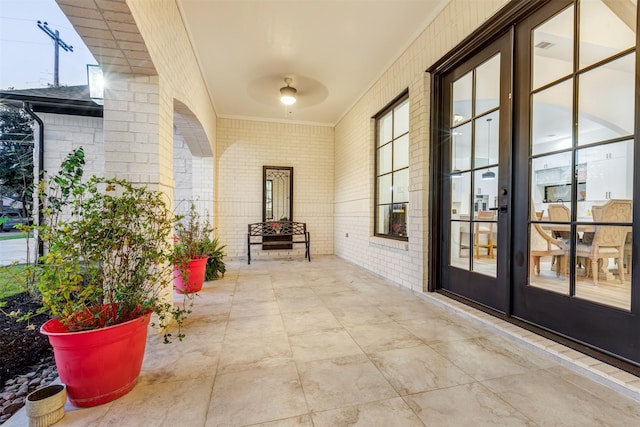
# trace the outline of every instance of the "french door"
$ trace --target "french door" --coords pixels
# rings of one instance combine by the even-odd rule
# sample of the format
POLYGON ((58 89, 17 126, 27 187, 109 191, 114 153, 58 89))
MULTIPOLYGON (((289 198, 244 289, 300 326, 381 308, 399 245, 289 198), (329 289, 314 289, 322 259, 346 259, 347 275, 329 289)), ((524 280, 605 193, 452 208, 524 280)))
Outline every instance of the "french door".
POLYGON ((635 146, 637 117, 636 2, 596 0, 556 1, 551 2, 517 26, 515 74, 517 83, 516 94, 515 126, 518 144, 514 144, 514 185, 518 190, 514 205, 514 257, 529 261, 525 263, 513 262, 513 316, 636 364, 640 364, 639 303, 633 261, 634 197, 635 146))
POLYGON ((472 58, 443 76, 443 111, 442 156, 444 167, 440 202, 442 222, 440 240, 442 244, 442 289, 504 312, 508 309, 509 264, 507 260, 509 251, 508 231, 509 227, 510 172, 509 168, 511 120, 510 114, 511 70, 510 34, 505 34, 472 58))

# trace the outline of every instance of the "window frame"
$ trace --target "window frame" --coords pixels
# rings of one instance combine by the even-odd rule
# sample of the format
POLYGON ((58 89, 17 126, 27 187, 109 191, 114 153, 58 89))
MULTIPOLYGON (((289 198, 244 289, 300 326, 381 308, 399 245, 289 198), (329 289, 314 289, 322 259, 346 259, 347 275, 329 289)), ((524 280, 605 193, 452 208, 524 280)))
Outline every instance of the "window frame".
POLYGON ((375 121, 374 150, 374 172, 373 177, 374 181, 373 228, 373 235, 377 237, 402 241, 409 241, 408 230, 408 211, 409 201, 397 202, 393 198, 395 193, 392 190, 390 203, 379 203, 378 197, 379 193, 379 178, 385 175, 391 175, 392 181, 392 185, 394 185, 393 177, 395 173, 405 170, 410 171, 409 147, 410 145, 410 100, 408 88, 404 91, 388 104, 373 117, 375 121), (380 206, 391 206, 392 211, 395 204, 403 204, 406 206, 405 211, 405 235, 401 236, 391 234, 391 221, 389 221, 389 233, 378 233, 378 212, 380 206), (406 132, 396 136, 393 132, 395 124, 394 121, 395 110, 406 102, 408 103, 409 110, 407 128, 406 132), (407 157, 409 160, 407 165, 396 169, 394 163, 394 150, 395 142, 406 136, 409 140, 407 147, 407 157), (391 167, 390 171, 383 173, 379 173, 379 154, 382 148, 387 146, 391 143, 391 167), (391 112, 391 140, 380 146, 380 128, 381 120, 386 117, 391 112))

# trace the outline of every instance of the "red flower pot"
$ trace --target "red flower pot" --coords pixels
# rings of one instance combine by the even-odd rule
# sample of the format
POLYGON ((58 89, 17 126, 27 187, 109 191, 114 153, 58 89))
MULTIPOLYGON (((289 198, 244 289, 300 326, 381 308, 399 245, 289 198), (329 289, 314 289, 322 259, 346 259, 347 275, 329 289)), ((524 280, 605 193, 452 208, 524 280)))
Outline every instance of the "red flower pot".
POLYGON ((208 257, 204 257, 202 258, 192 259, 186 267, 186 284, 178 267, 174 267, 174 285, 179 293, 192 293, 200 291, 203 285, 208 257))
POLYGON ((58 319, 51 319, 41 326, 41 333, 47 335, 52 346, 60 380, 67 386, 68 399, 74 406, 87 407, 103 404, 114 400, 130 391, 135 385, 139 376, 145 351, 147 331, 151 314, 145 314, 138 318, 118 325, 88 331, 70 332, 58 319))

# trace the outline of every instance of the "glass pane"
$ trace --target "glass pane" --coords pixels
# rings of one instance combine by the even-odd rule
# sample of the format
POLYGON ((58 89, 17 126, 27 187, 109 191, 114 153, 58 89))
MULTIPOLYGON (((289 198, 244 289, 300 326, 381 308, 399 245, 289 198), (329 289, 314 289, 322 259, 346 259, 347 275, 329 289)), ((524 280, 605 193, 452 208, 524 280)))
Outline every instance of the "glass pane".
POLYGON ((378 150, 378 175, 384 174, 392 171, 392 144, 388 144, 378 150))
POLYGON ((470 215, 471 209, 470 205, 471 193, 471 172, 464 172, 459 177, 451 179, 451 212, 452 218, 460 218, 468 220, 470 219, 470 215))
POLYGON ((536 28, 533 32, 532 85, 532 89, 538 88, 553 81, 570 74, 573 70, 573 43, 574 23, 573 14, 574 8, 571 6, 536 28))
POLYGON ((392 191, 392 174, 388 174, 382 176, 378 178, 378 204, 387 204, 392 202, 392 197, 391 199, 392 191))
POLYGON ((475 159, 474 168, 490 165, 494 165, 498 163, 499 116, 497 111, 488 115, 474 120, 475 130, 475 159))
POLYGON ((273 180, 269 179, 265 181, 265 216, 266 220, 273 220, 273 180))
POLYGON ((394 169, 404 168, 409 166, 409 138, 408 133, 393 142, 394 147, 393 152, 393 165, 394 169))
POLYGON ((489 211, 489 209, 497 207, 498 182, 497 178, 498 174, 498 167, 492 167, 494 168, 480 170, 476 171, 474 184, 476 188, 474 190, 474 204, 473 208, 475 213, 474 217, 479 218, 479 212, 485 211, 489 211))
POLYGON ((383 234, 389 234, 389 223, 390 211, 391 205, 385 205, 383 206, 378 206, 377 218, 376 233, 383 234))
MULTIPOLYGON (((565 295, 569 295, 569 284, 567 266, 569 253, 567 241, 555 236, 553 228, 558 226, 553 224, 535 223, 530 225, 529 232, 529 285, 565 295)), ((568 224, 565 228, 569 229, 568 224)))
POLYGON ((579 97, 578 144, 582 145, 633 134, 634 120, 635 54, 631 54, 624 57, 594 69, 579 76, 579 97))
POLYGON ((464 76, 457 80, 453 84, 453 101, 451 118, 452 122, 452 126, 470 118, 472 113, 472 73, 470 72, 464 76))
POLYGON ((452 170, 465 170, 471 168, 471 150, 472 124, 471 122, 452 130, 453 151, 452 154, 452 170))
MULTIPOLYGON (((578 240, 576 244, 576 251, 577 261, 574 266, 576 274, 576 297, 630 311, 631 301, 631 245, 632 239, 630 226, 616 226, 578 225, 578 240), (586 231, 581 233, 581 228, 586 231)), ((608 221, 609 216, 614 210, 616 218, 623 213, 630 215, 631 211, 631 204, 625 207, 612 205, 604 209, 603 221, 608 221)))
POLYGON ((636 38, 636 2, 623 1, 582 0, 580 11, 580 46, 579 51, 581 68, 607 58, 621 51, 634 46, 636 38))
MULTIPOLYGON (((474 258, 472 264, 472 270, 482 274, 495 277, 497 273, 497 259, 496 255, 497 247, 497 223, 493 222, 473 222, 473 244, 474 258)), ((481 217, 486 217, 488 219, 495 219, 495 211, 480 213, 481 217)))
POLYGON ((484 112, 499 106, 500 80, 500 54, 497 54, 489 60, 476 69, 476 92, 475 115, 478 115, 484 112))
POLYGON ((392 139, 392 113, 390 112, 383 117, 383 118, 379 120, 379 132, 378 147, 388 142, 392 139))
POLYGON ((404 102, 394 109, 394 131, 393 133, 395 138, 408 132, 409 128, 409 99, 404 101, 404 102))
POLYGON ((551 203, 564 204, 569 208, 572 200, 572 177, 573 179, 571 152, 566 152, 557 154, 540 157, 532 160, 531 197, 536 205, 536 209, 541 210, 547 209, 546 205, 551 203))
POLYGON ((393 207, 391 215, 391 228, 390 235, 398 237, 407 237, 407 210, 408 204, 404 203, 395 203, 393 207))
POLYGON ((586 181, 584 202, 580 204, 582 212, 577 215, 589 218, 595 215, 594 206, 605 204, 606 200, 615 199, 631 200, 633 193, 633 168, 634 146, 632 139, 615 143, 601 145, 583 149, 577 151, 578 164, 586 164, 586 181))
POLYGON ((472 264, 472 270, 485 275, 496 276, 497 272, 497 223, 495 222, 497 219, 496 211, 488 209, 497 207, 498 177, 498 167, 493 167, 488 169, 478 170, 474 172, 474 197, 473 199, 474 219, 483 222, 473 222, 473 246, 474 260, 472 264))
POLYGON ((409 168, 393 173, 394 192, 393 199, 394 203, 405 202, 409 202, 409 168))
POLYGON ((560 150, 571 147, 572 145, 572 102, 573 96, 572 79, 571 79, 533 95, 532 116, 532 154, 536 154, 560 150))
POLYGON ((469 255, 471 250, 470 241, 471 236, 470 233, 470 223, 465 221, 451 221, 450 235, 451 237, 451 253, 450 264, 461 269, 470 270, 470 257, 469 255))
POLYGON ((290 203, 292 192, 292 169, 284 167, 264 167, 264 173, 265 181, 270 191, 265 193, 265 199, 263 203, 264 212, 263 213, 264 217, 279 220, 286 218, 291 218, 290 203))

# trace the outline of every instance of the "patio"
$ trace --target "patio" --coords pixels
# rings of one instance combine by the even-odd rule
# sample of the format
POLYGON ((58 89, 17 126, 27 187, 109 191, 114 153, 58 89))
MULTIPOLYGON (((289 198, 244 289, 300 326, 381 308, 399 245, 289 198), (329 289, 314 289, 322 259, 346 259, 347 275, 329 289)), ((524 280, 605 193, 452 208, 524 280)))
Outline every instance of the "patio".
MULTIPOLYGON (((303 259, 229 263, 224 279, 204 284, 186 328, 185 342, 163 345, 161 336, 151 331, 142 373, 135 390, 114 402, 93 408, 80 409, 67 405, 67 414, 56 426, 237 426, 260 425, 296 426, 549 425, 640 425, 639 380, 633 376, 497 319, 438 295, 419 296, 393 286, 381 278, 332 256, 317 257, 310 263, 303 259)), ((24 408, 4 425, 13 427, 27 425, 24 408)))

